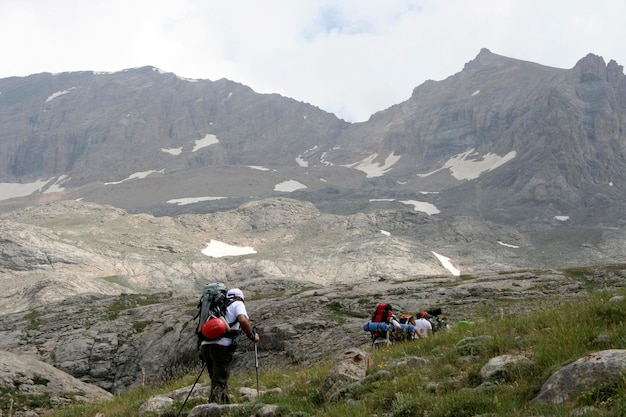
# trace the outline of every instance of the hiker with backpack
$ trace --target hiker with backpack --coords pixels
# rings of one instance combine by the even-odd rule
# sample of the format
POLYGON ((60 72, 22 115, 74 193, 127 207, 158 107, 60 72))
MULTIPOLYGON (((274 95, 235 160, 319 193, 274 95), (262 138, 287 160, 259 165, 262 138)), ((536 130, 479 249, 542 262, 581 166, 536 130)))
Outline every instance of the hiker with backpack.
POLYGON ((243 292, 237 288, 230 289, 224 296, 225 289, 221 290, 224 284, 220 284, 208 284, 200 304, 203 310, 215 310, 205 314, 207 318, 201 321, 200 329, 197 333, 200 340, 200 349, 201 357, 207 368, 211 381, 211 390, 209 401, 219 404, 229 404, 228 382, 230 375, 230 367, 242 330, 255 345, 259 342, 259 336, 250 323, 244 300, 243 292), (210 304, 217 304, 221 302, 221 306, 215 308, 210 304), (212 297, 220 301, 206 301, 212 297), (215 296, 211 291, 217 292, 215 296), (212 285, 216 288, 208 288, 212 285))
POLYGON ((402 340, 406 340, 408 341, 418 339, 419 337, 416 326, 416 320, 412 314, 404 314, 399 317, 399 322, 403 329, 402 340))
POLYGON ((372 347, 376 346, 377 341, 383 341, 387 344, 390 344, 394 337, 399 338, 402 331, 402 327, 393 314, 393 309, 390 303, 380 303, 377 306, 369 322, 364 324, 363 329, 370 332, 372 337, 372 347))
POLYGON ((416 332, 419 338, 427 338, 433 335, 433 328, 432 323, 428 320, 429 314, 427 311, 423 311, 418 315, 420 316, 418 320, 416 320, 415 325, 416 332))

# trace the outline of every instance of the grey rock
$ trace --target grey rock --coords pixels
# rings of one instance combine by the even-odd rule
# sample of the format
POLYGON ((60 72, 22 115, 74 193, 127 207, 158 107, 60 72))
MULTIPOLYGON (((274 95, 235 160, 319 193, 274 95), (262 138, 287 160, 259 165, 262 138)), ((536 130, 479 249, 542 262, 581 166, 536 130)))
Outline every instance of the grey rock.
POLYGON ((480 369, 479 374, 483 381, 484 382, 511 382, 515 380, 518 375, 526 373, 533 367, 533 363, 526 357, 522 355, 515 355, 507 354, 492 358, 480 369))
POLYGON ((590 353, 556 371, 542 386, 539 393, 530 403, 534 406, 541 406, 555 404, 572 404, 580 393, 591 390, 607 388, 613 385, 621 383, 626 365, 626 350, 613 349, 590 353))
POLYGON ((203 404, 196 406, 188 413, 188 417, 217 417, 221 416, 235 408, 240 406, 237 404, 220 404, 210 403, 208 404, 203 404))
POLYGON ((16 354, 8 351, 0 351, 0 387, 8 392, 16 391, 24 395, 40 396, 49 397, 53 406, 61 406, 75 401, 87 403, 94 403, 103 401, 113 398, 112 394, 94 385, 85 383, 70 375, 34 357, 16 354))
POLYGON ((368 353, 359 349, 352 349, 344 352, 336 358, 335 365, 326 378, 320 390, 320 395, 327 401, 334 397, 336 393, 340 391, 346 386, 350 384, 361 380, 365 378, 369 369, 371 368, 371 360, 368 353))
POLYGON ((146 414, 153 416, 154 415, 161 415, 162 410, 167 410, 172 408, 174 403, 173 399, 167 396, 153 396, 141 405, 139 409, 139 416, 142 416, 146 414))

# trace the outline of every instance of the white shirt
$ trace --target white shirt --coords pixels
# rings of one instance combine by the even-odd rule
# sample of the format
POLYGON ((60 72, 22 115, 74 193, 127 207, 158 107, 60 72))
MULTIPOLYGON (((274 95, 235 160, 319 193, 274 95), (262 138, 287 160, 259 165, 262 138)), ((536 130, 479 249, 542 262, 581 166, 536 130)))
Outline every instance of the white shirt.
POLYGON ((424 318, 419 318, 416 322, 415 326, 416 330, 422 338, 426 338, 430 335, 428 335, 428 330, 432 330, 432 326, 431 322, 424 318))
MULTIPOLYGON (((237 318, 240 314, 244 314, 248 319, 247 311, 244 302, 236 300, 227 307, 224 317, 226 321, 230 324, 234 322, 231 326, 231 330, 240 330, 240 324, 237 320, 237 318)), ((209 341, 202 341, 200 345, 211 344, 218 344, 224 346, 230 346, 232 343, 232 338, 224 336, 218 339, 209 341)))

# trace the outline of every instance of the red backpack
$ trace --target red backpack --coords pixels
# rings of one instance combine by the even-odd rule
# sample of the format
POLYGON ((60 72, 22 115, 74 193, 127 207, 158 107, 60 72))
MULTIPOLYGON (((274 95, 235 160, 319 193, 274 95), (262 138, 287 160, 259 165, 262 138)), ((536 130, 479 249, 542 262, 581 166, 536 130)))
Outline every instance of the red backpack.
POLYGON ((391 320, 393 314, 391 305, 386 303, 382 303, 377 306, 375 311, 371 319, 372 322, 381 322, 389 324, 391 320))
MULTIPOLYGON (((391 319, 393 314, 391 305, 386 303, 382 303, 377 306, 375 311, 371 318, 371 322, 378 323, 382 323, 391 324, 391 319)), ((376 331, 372 332, 373 337, 384 336, 384 332, 376 331)))

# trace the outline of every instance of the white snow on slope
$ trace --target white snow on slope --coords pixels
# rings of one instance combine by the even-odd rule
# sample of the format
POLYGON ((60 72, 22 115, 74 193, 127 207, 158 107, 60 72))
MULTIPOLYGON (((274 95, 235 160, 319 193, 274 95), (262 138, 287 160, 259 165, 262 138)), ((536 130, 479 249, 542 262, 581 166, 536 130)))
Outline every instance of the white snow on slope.
POLYGON ((274 191, 285 192, 292 192, 300 189, 304 189, 308 188, 307 186, 297 181, 293 180, 288 180, 275 185, 274 191))
POLYGON ((207 196, 205 197, 194 197, 175 199, 168 200, 167 203, 169 204, 186 205, 204 201, 212 201, 224 199, 228 198, 226 197, 211 197, 207 196))
POLYGON ((211 257, 216 258, 227 256, 238 256, 257 253, 252 247, 239 247, 231 245, 218 241, 214 240, 210 240, 206 248, 201 251, 204 255, 211 257))
POLYGON ((495 154, 488 153, 481 157, 472 148, 468 151, 450 158, 441 168, 426 174, 418 174, 419 177, 425 177, 448 168, 453 176, 459 180, 468 180, 478 178, 482 173, 493 170, 515 158, 516 152, 512 151, 501 157, 495 154))
POLYGON ((181 154, 183 149, 184 148, 181 147, 177 148, 161 148, 161 151, 172 155, 176 156, 181 154))
POLYGON ((413 200, 407 200, 405 201, 400 201, 401 203, 409 205, 413 205, 415 211, 419 211, 427 213, 429 215, 437 214, 440 213, 439 209, 434 205, 430 203, 413 200))
POLYGON ((385 160, 383 163, 376 163, 372 162, 379 156, 376 153, 369 156, 362 160, 352 164, 342 165, 342 166, 356 169, 365 173, 367 178, 379 177, 383 175, 390 170, 391 170, 393 165, 400 159, 399 155, 397 156, 392 152, 385 160))
MULTIPOLYGON (((120 181, 114 182, 107 182, 103 184, 108 185, 114 185, 119 184, 126 181, 134 179, 141 179, 145 178, 151 174, 158 171, 154 170, 150 170, 148 171, 138 172, 130 175, 130 176, 120 181)), ((162 170, 158 172, 163 172, 162 170)))
POLYGON ((308 163, 309 162, 305 160, 300 156, 299 156, 295 158, 296 162, 300 167, 304 167, 305 168, 309 166, 308 163))
MULTIPOLYGON (((405 200, 403 201, 398 201, 401 203, 414 206, 414 211, 418 211, 423 212, 429 215, 437 214, 440 213, 439 209, 434 205, 427 202, 423 202, 415 200, 405 200)), ((380 198, 376 199, 370 199, 369 202, 389 202, 396 200, 392 198, 389 199, 380 198)))
POLYGON ((59 192, 64 190, 65 189, 61 187, 63 183, 64 183, 70 179, 71 178, 66 175, 61 175, 55 182, 54 184, 53 184, 44 191, 45 194, 50 193, 59 192))
POLYGON ((199 140, 195 140, 195 145, 192 151, 193 152, 195 152, 205 147, 215 144, 217 144, 219 141, 215 135, 211 134, 206 134, 204 138, 199 140))
POLYGON ((69 88, 71 89, 56 92, 49 96, 45 101, 47 103, 59 97, 68 93, 76 87, 69 88))
POLYGON ((0 183, 0 200, 5 200, 7 199, 25 196, 32 194, 41 190, 50 180, 38 180, 31 183, 20 184, 22 183, 0 183))
POLYGON ((444 268, 446 268, 452 275, 456 276, 460 276, 460 270, 459 270, 452 265, 450 258, 444 256, 437 253, 433 251, 431 251, 438 259, 444 268))

